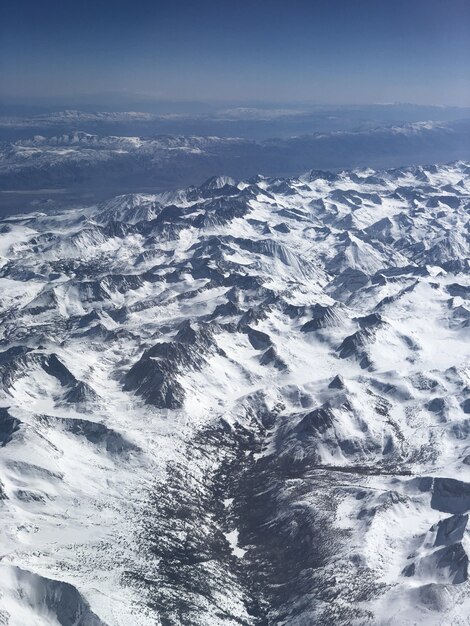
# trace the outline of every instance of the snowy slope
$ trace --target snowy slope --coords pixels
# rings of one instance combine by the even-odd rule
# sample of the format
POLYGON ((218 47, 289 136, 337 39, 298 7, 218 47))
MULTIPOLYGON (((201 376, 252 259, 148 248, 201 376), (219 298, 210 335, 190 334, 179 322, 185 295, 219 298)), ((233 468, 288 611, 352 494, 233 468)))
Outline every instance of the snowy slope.
MULTIPOLYGON (((258 177, 240 182, 224 176, 178 192, 119 196, 101 204, 55 214, 38 213, 6 218, 0 222, 0 506, 0 622, 13 626, 59 624, 64 626, 237 625, 357 625, 466 624, 470 607, 468 574, 470 489, 469 235, 470 165, 459 161, 450 165, 333 173, 314 171, 290 180, 258 177)), ((93 139, 81 135, 56 142, 58 151, 93 139)))

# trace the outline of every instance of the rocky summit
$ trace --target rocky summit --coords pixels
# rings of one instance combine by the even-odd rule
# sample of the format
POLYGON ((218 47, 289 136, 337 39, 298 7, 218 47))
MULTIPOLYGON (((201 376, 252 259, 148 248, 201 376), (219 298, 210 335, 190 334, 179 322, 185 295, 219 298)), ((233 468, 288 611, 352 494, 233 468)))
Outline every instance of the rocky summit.
POLYGON ((312 171, 297 178, 212 178, 203 185, 175 192, 119 196, 85 208, 10 216, 0 221, 0 621, 11 626, 303 626, 467 625, 470 595, 468 576, 470 489, 470 371, 469 333, 470 165, 460 161, 447 165, 338 172, 312 171))

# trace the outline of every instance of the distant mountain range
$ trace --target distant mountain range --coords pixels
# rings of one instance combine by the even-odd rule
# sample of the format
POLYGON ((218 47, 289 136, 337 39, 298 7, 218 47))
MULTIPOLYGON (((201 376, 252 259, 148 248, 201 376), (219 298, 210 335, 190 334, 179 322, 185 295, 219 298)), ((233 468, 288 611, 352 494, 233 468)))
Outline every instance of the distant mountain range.
MULTIPOLYGON (((78 131, 57 136, 38 136, 0 144, 0 190, 11 192, 58 189, 97 195, 102 198, 121 192, 154 191, 200 183, 212 174, 227 174, 236 178, 246 178, 257 172, 270 176, 287 176, 309 168, 340 170, 355 167, 388 167, 443 162, 470 157, 470 119, 451 122, 417 122, 403 125, 374 128, 358 131, 340 131, 256 141, 241 138, 208 136, 183 136, 163 135, 151 137, 102 136, 78 131)), ((3 210, 16 199, 11 195, 1 198, 3 210)))

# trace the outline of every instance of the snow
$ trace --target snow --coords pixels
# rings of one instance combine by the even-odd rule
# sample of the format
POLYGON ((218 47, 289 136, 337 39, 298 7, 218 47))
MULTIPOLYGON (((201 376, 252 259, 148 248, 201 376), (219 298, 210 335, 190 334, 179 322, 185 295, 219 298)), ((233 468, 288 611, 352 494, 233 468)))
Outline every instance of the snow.
POLYGON ((225 533, 225 537, 229 543, 233 554, 238 558, 241 559, 243 558, 247 551, 239 547, 238 543, 239 539, 239 532, 235 529, 229 533, 225 533))
MULTIPOLYGON (((164 602, 174 602, 166 571, 176 563, 195 587, 175 588, 200 613, 170 617, 199 625, 220 624, 221 606, 228 624, 251 623, 246 574, 271 587, 270 623, 308 623, 324 623, 326 610, 364 610, 376 624, 465 623, 469 582, 461 579, 469 548, 468 530, 443 557, 432 529, 452 515, 432 493, 438 477, 470 483, 470 419, 467 408, 470 368, 468 310, 468 223, 469 165, 456 164, 385 172, 344 172, 330 179, 307 174, 299 178, 237 182, 225 176, 177 193, 121 195, 108 202, 52 215, 37 214, 0 221, 0 394, 0 485, 4 510, 0 525, 0 605, 12 625, 60 623, 57 606, 42 600, 57 581, 73 585, 80 600, 108 626, 149 626, 168 619, 164 602), (309 594, 310 556, 316 564, 316 581, 338 580, 337 599, 309 594), (274 568, 288 561, 293 580, 306 575, 306 586, 294 584, 286 601, 281 599, 282 573, 274 568), (328 324, 314 330, 308 324, 318 312, 317 304, 332 309, 328 324), (418 200, 396 195, 404 185, 428 191, 418 200), (428 195, 451 195, 455 203, 428 206, 428 195), (242 490, 247 473, 253 480, 253 500, 242 490), (251 507, 256 498, 273 497, 259 510, 251 507), (272 538, 276 554, 266 552, 266 537, 272 538), (339 375, 344 385, 329 385, 339 375)), ((50 150, 65 160, 76 143, 95 144, 94 135, 78 134, 57 138, 50 150)), ((138 149, 131 138, 114 138, 112 150, 138 149)), ((40 149, 45 140, 38 139, 21 150, 40 149)), ((360 623, 350 614, 337 624, 360 623)), ((175 148, 191 148, 195 140, 175 148)))

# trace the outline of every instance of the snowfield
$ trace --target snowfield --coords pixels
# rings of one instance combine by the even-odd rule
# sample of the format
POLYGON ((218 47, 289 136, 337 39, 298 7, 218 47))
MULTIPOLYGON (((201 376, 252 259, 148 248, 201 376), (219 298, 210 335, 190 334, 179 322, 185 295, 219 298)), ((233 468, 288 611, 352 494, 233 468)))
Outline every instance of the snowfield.
MULTIPOLYGON (((122 195, 100 204, 61 212, 18 215, 0 220, 0 624, 12 626, 308 626, 469 625, 470 585, 468 578, 470 487, 470 267, 470 164, 458 163, 377 171, 366 169, 334 173, 313 171, 296 178, 210 179, 202 185, 174 192, 122 195)), ((28 161, 75 159, 95 148, 93 135, 75 134, 54 142, 39 139, 15 144, 15 168, 28 161)), ((129 137, 99 148, 101 156, 137 149, 129 137)), ((211 138, 174 144, 176 151, 211 148, 211 138)))

